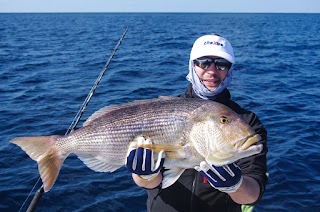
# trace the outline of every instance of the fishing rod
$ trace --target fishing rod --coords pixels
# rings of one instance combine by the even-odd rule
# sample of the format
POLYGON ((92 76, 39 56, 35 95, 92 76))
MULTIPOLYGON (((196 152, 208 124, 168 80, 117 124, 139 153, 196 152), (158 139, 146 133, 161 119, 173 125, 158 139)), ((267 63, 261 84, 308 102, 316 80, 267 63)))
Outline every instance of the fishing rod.
MULTIPOLYGON (((84 112, 96 89, 100 82, 105 72, 116 52, 121 43, 125 36, 128 30, 128 26, 126 28, 120 39, 115 47, 112 52, 110 57, 97 78, 94 84, 83 103, 81 107, 65 134, 66 135, 74 131, 84 112)), ((38 204, 44 193, 44 189, 42 185, 33 198, 27 210, 27 212, 34 212, 38 204)), ((39 178, 37 182, 35 183, 37 184, 40 178, 39 178)), ((21 209, 24 206, 22 205, 21 209)))

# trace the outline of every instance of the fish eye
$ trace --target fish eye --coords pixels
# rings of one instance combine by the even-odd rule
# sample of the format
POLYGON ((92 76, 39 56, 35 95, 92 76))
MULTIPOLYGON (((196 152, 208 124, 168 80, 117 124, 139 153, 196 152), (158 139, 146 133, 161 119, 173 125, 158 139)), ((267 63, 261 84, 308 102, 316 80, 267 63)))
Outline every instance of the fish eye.
POLYGON ((226 116, 221 116, 220 119, 220 123, 225 124, 226 124, 230 121, 229 120, 226 116))

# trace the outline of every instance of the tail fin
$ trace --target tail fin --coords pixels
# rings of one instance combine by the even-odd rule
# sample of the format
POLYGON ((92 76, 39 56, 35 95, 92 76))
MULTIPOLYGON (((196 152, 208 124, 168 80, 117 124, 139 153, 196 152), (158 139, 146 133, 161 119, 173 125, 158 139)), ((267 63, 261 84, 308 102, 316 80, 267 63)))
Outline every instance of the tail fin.
POLYGON ((17 145, 29 155, 29 157, 38 162, 38 166, 39 172, 42 180, 45 192, 47 192, 51 189, 54 184, 56 180, 63 163, 68 154, 62 152, 58 150, 56 146, 54 145, 59 136, 42 136, 38 137, 19 137, 9 141, 17 145))

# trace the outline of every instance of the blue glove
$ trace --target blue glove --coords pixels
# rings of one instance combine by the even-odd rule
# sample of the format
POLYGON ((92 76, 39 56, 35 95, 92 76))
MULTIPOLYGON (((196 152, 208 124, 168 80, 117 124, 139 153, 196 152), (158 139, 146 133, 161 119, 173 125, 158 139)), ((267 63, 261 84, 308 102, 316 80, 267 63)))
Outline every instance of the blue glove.
POLYGON ((229 193, 235 192, 240 186, 242 182, 243 179, 241 169, 234 163, 222 166, 216 166, 208 164, 205 160, 200 163, 200 166, 196 166, 195 169, 199 172, 208 180, 211 185, 212 186, 222 192, 229 193))
POLYGON ((140 148, 135 148, 129 149, 127 156, 126 164, 126 168, 127 168, 129 172, 139 175, 142 179, 150 181, 156 177, 160 172, 160 171, 163 166, 165 158, 165 153, 164 151, 160 151, 157 156, 154 155, 157 154, 152 151, 152 150, 139 147, 140 148), (157 158, 156 162, 154 158, 154 157, 158 157, 157 158))

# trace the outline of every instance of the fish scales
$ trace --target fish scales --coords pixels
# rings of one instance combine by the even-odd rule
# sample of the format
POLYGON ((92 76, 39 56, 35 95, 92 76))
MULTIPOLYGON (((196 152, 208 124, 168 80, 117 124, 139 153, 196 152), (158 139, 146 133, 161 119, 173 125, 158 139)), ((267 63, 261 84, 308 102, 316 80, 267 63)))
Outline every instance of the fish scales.
POLYGON ((71 138, 64 142, 67 146, 71 142, 81 144, 82 148, 70 150, 76 154, 80 154, 87 151, 88 146, 91 146, 91 150, 95 149, 94 154, 102 153, 104 160, 121 161, 122 164, 125 159, 125 153, 129 142, 134 140, 134 138, 141 135, 147 138, 152 138, 152 142, 157 143, 175 144, 178 142, 182 142, 186 128, 185 127, 187 120, 191 118, 190 113, 190 109, 197 109, 202 105, 197 102, 190 107, 183 101, 174 104, 170 101, 160 101, 149 105, 144 102, 130 107, 121 108, 105 114, 101 117, 93 124, 79 130, 69 137, 71 138), (113 148, 102 148, 105 146, 109 146, 114 144, 113 148))

